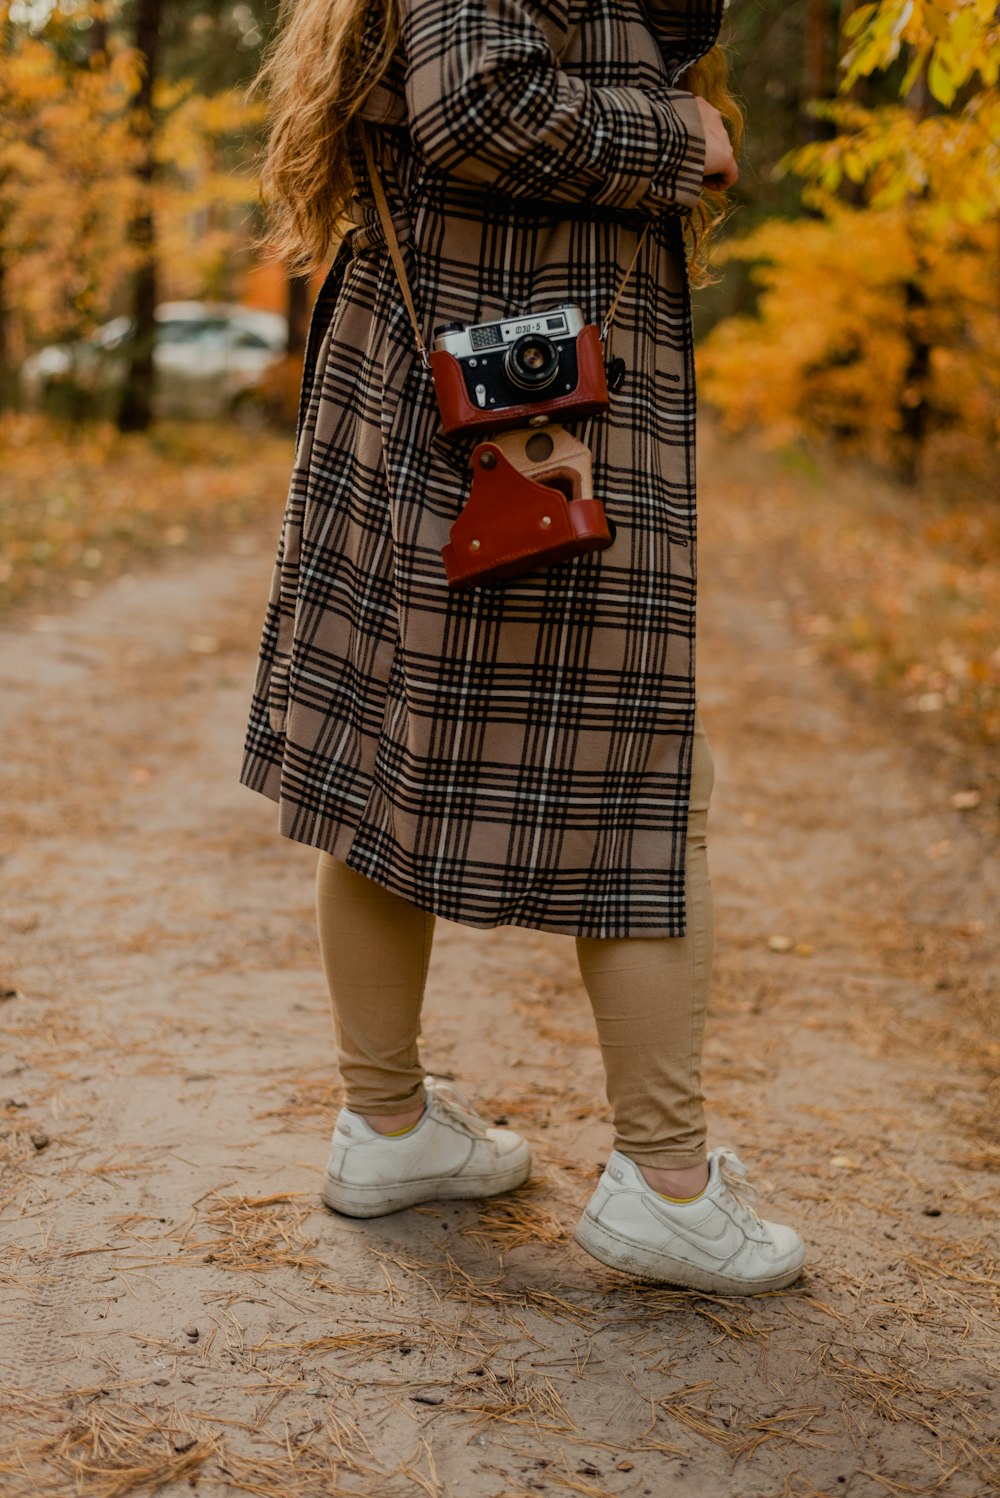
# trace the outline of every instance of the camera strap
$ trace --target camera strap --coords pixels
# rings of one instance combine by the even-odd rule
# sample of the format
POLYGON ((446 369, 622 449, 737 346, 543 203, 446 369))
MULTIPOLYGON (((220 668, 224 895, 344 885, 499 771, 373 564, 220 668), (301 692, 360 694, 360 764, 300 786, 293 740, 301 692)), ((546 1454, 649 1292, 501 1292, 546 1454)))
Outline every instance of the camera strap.
POLYGON ((600 334, 601 344, 605 343, 620 302, 629 282, 650 228, 651 219, 644 228, 637 242, 635 250, 622 278, 610 307, 601 325, 600 334))
MULTIPOLYGON (((418 353, 425 367, 429 367, 430 359, 420 326, 400 246, 380 173, 375 161, 368 132, 363 123, 359 122, 359 131, 368 171, 382 228, 413 330, 418 353)), ((601 325, 600 332, 601 343, 605 343, 623 295, 628 285, 651 226, 651 219, 643 229, 631 259, 622 277, 610 307, 601 325)))
POLYGON ((429 356, 419 323, 399 242, 384 189, 381 175, 375 162, 367 129, 359 121, 359 131, 378 212, 386 242, 413 329, 418 353, 425 368, 429 367, 429 356))

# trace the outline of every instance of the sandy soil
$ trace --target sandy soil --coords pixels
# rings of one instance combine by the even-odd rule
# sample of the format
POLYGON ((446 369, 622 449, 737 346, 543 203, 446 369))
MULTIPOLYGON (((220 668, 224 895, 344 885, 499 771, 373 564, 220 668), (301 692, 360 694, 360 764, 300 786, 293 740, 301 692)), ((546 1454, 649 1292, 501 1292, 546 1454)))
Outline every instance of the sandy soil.
POLYGON ((987 1029, 1000 959, 998 862, 949 797, 957 788, 913 758, 896 725, 850 697, 794 632, 768 548, 727 510, 727 474, 746 490, 745 460, 705 444, 701 704, 719 769, 711 837, 720 942, 706 1062, 713 1137, 743 1154, 773 1216, 799 1224, 810 1246, 808 1275, 790 1291, 743 1303, 633 1285, 586 1258, 567 1236, 609 1147, 600 1062, 569 939, 507 929, 484 933, 441 924, 430 979, 424 1059, 533 1139, 538 1169, 528 1188, 490 1204, 433 1205, 365 1225, 336 1218, 316 1203, 338 1089, 311 919, 313 855, 276 837, 273 807, 236 785, 241 733, 273 535, 116 583, 63 613, 22 619, 0 636, 3 744, 0 1156, 3 1161, 0 1488, 12 1498, 140 1492, 452 1498, 524 1498, 535 1493, 753 1498, 941 1493, 976 1498, 1000 1484, 997 1438, 997 1039, 987 1029))

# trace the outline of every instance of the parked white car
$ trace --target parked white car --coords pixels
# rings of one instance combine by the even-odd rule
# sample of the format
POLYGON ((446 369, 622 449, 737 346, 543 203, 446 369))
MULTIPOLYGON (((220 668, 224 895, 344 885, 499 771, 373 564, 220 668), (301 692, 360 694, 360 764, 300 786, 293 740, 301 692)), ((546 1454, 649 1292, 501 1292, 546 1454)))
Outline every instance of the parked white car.
MULTIPOLYGON (((153 355, 157 373, 156 414, 162 416, 216 417, 254 409, 253 392, 266 371, 285 355, 288 319, 281 315, 228 303, 168 302, 156 308, 157 334, 153 355)), ((22 393, 29 404, 41 404, 61 387, 72 385, 96 397, 114 392, 124 376, 123 348, 132 327, 130 319, 121 316, 100 327, 89 339, 47 346, 27 358, 19 372, 22 393)))

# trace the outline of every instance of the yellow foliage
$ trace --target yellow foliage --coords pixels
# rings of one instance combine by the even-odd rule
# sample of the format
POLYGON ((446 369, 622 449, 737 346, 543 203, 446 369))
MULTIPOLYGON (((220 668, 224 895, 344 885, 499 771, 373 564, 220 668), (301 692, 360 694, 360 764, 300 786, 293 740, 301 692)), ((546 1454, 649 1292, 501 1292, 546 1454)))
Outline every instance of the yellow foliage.
POLYGON ((81 336, 112 313, 125 278, 136 262, 127 228, 145 194, 153 211, 164 285, 197 296, 219 278, 245 236, 246 209, 256 196, 255 182, 232 167, 231 141, 239 147, 260 121, 260 107, 248 105, 234 89, 210 98, 198 96, 189 83, 164 84, 155 94, 157 173, 152 187, 144 187, 135 174, 140 146, 130 118, 130 102, 140 74, 136 52, 120 47, 86 65, 68 65, 46 34, 8 25, 8 46, 0 54, 0 224, 8 301, 18 311, 21 348, 54 337, 81 336))
POLYGON ((867 199, 874 208, 891 207, 910 198, 920 198, 923 211, 940 220, 954 216, 966 223, 980 223, 1000 212, 1000 95, 985 91, 975 96, 958 114, 941 114, 918 119, 902 105, 870 110, 843 99, 818 107, 815 112, 833 122, 840 132, 834 139, 815 141, 790 153, 781 169, 791 168, 814 186, 808 200, 821 208, 826 196, 836 192, 843 180, 865 185, 867 199))
POLYGON ((1000 317, 996 223, 1000 210, 1000 28, 993 0, 879 0, 850 14, 841 98, 815 109, 837 127, 837 136, 798 147, 781 165, 806 179, 805 199, 819 217, 764 225, 727 252, 753 264, 752 276, 762 288, 755 318, 728 319, 717 326, 702 351, 704 390, 719 407, 730 431, 758 424, 772 441, 820 434, 883 460, 894 460, 912 476, 926 438, 943 431, 959 432, 981 452, 995 442, 1000 408, 1000 317), (868 109, 847 95, 858 79, 893 64, 901 56, 907 61, 898 103, 868 109), (917 106, 910 90, 922 76, 938 108, 917 106), (846 181, 852 207, 837 197, 846 181))
POLYGON ((846 27, 853 40, 843 60, 840 99, 815 107, 815 113, 837 125, 835 139, 813 142, 791 153, 781 165, 796 172, 823 194, 835 193, 844 178, 863 187, 873 208, 891 207, 910 197, 937 218, 953 215, 968 223, 980 223, 1000 212, 1000 22, 994 0, 881 0, 854 10, 846 27), (891 65, 902 53, 909 63, 899 88, 900 105, 865 109, 849 95, 859 78, 891 65), (921 77, 938 108, 925 108, 912 100, 911 89, 921 77))
POLYGON ((127 60, 117 59, 105 70, 67 69, 44 41, 23 35, 0 60, 0 206, 9 297, 31 329, 42 336, 73 325, 86 324, 105 303, 112 287, 130 265, 125 233, 129 204, 120 187, 135 160, 124 112, 129 74, 127 60))
POLYGON ((983 445, 995 439, 1000 381, 1000 320, 995 300, 996 252, 993 225, 920 224, 903 208, 857 210, 830 202, 824 219, 768 222, 728 249, 728 256, 753 262, 752 275, 761 288, 756 317, 728 318, 716 326, 701 346, 699 370, 703 392, 721 411, 728 431, 760 426, 774 444, 796 437, 832 437, 844 446, 887 462, 894 460, 906 409, 919 401, 934 429, 959 428, 973 441, 983 445), (919 346, 929 347, 929 369, 916 385, 911 368, 919 346))
POLYGON ((889 68, 905 48, 909 55, 909 65, 900 89, 904 95, 926 68, 933 97, 948 108, 953 102, 958 89, 977 76, 986 87, 996 85, 1000 71, 1000 24, 994 0, 881 0, 875 4, 864 4, 851 13, 846 29, 853 42, 844 59, 846 89, 850 89, 859 78, 889 68))

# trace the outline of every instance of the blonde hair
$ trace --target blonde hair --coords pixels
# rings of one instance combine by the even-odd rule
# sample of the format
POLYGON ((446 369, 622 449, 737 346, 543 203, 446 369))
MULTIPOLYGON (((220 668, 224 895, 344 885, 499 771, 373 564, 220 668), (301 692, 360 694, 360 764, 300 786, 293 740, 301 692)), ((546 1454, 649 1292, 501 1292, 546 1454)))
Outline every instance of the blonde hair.
MULTIPOLYGON (((398 42, 397 0, 282 0, 277 38, 269 50, 253 88, 265 92, 269 101, 269 134, 261 177, 261 192, 269 222, 268 243, 275 255, 294 269, 307 270, 322 265, 343 228, 344 213, 355 188, 348 147, 349 131, 368 97, 387 72, 398 42)), ((686 72, 682 86, 705 97, 730 122, 736 150, 742 135, 743 115, 727 87, 724 49, 717 45, 686 72)), ((687 219, 686 233, 693 284, 707 281, 708 240, 726 215, 726 194, 708 189, 687 219)))
MULTIPOLYGON (((728 87, 726 54, 724 48, 717 44, 683 74, 680 83, 682 87, 704 98, 717 109, 728 123, 734 154, 738 154, 744 133, 744 117, 741 107, 728 87)), ((689 261, 689 279, 694 287, 708 284, 715 279, 709 271, 711 239, 730 213, 731 205, 727 192, 706 188, 694 209, 687 217, 684 229, 689 261)))
POLYGON ((261 194, 269 221, 268 243, 276 255, 294 269, 307 270, 322 264, 343 228, 344 213, 355 188, 349 153, 349 131, 368 97, 389 68, 398 40, 395 0, 281 0, 277 40, 269 50, 253 87, 268 95, 269 133, 261 177, 261 194))

